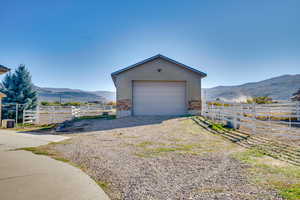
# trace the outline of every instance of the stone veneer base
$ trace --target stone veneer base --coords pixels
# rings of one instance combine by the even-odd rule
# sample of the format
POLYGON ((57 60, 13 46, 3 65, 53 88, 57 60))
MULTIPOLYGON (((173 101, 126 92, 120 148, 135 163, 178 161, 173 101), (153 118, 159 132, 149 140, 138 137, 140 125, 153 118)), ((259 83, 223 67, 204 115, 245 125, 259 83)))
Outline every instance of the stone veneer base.
POLYGON ((131 110, 119 110, 121 111, 117 111, 117 118, 128 117, 126 116, 131 116, 132 112, 131 114, 131 110))
POLYGON ((188 110, 200 110, 200 112, 202 108, 202 104, 201 100, 190 100, 188 103, 188 110))

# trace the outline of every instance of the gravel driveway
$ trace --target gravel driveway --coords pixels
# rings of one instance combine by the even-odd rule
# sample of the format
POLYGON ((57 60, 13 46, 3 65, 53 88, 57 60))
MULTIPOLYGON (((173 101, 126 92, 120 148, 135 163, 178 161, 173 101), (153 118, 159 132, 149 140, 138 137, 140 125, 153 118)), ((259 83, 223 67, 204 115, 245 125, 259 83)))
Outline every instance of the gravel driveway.
POLYGON ((86 133, 76 135, 69 143, 53 145, 51 148, 85 169, 88 174, 100 182, 112 199, 128 199, 132 200, 145 199, 204 199, 220 199, 224 200, 241 199, 281 199, 274 191, 249 183, 245 171, 248 166, 232 158, 231 154, 243 150, 240 146, 228 142, 218 135, 214 135, 201 128, 188 118, 134 117, 111 120, 85 120, 78 122, 73 127, 81 127, 86 133))

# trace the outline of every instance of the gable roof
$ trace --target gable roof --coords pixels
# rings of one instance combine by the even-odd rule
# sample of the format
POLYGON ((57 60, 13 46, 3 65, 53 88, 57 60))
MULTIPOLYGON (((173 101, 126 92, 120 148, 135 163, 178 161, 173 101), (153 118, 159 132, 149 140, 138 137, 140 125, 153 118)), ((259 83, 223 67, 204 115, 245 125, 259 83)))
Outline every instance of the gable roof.
POLYGON ((179 66, 183 68, 187 69, 200 75, 203 77, 206 77, 207 75, 207 74, 198 70, 181 63, 165 56, 160 54, 158 54, 156 55, 151 57, 137 63, 129 66, 117 71, 114 72, 110 75, 113 77, 121 73, 134 68, 146 63, 154 60, 158 58, 160 58, 166 60, 179 66))

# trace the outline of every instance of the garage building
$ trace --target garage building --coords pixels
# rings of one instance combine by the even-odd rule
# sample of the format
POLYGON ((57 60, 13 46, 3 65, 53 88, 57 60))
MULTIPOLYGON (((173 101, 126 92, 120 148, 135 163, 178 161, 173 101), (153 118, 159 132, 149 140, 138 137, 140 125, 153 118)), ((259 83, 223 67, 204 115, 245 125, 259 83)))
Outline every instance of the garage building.
POLYGON ((201 114, 201 79, 207 75, 200 71, 185 65, 160 54, 157 55, 130 66, 122 69, 111 74, 113 80, 116 87, 117 109, 117 117, 153 115, 168 115, 201 114))

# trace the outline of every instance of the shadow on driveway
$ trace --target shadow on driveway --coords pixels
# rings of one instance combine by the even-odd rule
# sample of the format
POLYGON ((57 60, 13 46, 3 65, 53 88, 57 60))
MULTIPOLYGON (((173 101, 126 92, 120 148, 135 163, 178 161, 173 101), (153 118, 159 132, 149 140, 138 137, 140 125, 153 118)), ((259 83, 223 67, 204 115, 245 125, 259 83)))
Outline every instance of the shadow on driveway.
MULTIPOLYGON (((73 134, 85 132, 103 131, 108 130, 133 127, 151 125, 164 123, 162 122, 170 119, 179 118, 180 116, 133 116, 131 117, 127 117, 116 119, 109 120, 103 119, 90 119, 75 121, 71 121, 63 123, 60 125, 61 127, 59 132, 54 133, 55 134, 68 134, 73 133, 73 134)), ((52 135, 53 133, 54 130, 52 130, 52 135)))

